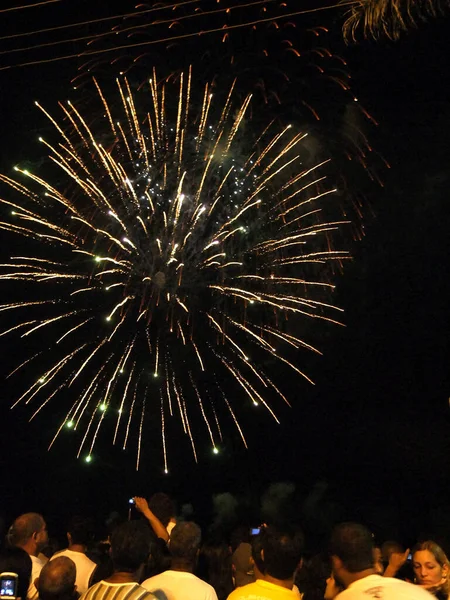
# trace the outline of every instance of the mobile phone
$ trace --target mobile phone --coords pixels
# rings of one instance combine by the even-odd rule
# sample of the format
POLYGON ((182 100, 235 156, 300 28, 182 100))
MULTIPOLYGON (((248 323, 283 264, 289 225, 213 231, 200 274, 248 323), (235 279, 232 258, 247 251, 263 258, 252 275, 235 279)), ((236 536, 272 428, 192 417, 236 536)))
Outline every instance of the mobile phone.
POLYGON ((256 528, 251 528, 250 532, 252 536, 253 535, 258 535, 260 532, 260 527, 256 528))
POLYGON ((407 560, 410 561, 412 560, 412 553, 408 554, 407 560))
POLYGON ((130 506, 131 505, 135 505, 135 502, 134 498, 129 498, 128 502, 130 506))
POLYGON ((8 572, 4 572, 0 574, 0 599, 10 600, 17 597, 18 580, 18 576, 16 573, 8 572))

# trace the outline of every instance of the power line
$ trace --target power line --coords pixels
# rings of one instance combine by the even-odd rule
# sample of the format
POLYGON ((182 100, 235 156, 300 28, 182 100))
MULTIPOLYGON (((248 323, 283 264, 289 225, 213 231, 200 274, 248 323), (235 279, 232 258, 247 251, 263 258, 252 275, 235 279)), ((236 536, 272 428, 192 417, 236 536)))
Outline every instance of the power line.
POLYGON ((12 7, 5 9, 0 9, 0 13, 2 13, 20 10, 30 8, 32 8, 43 5, 50 4, 58 2, 60 2, 63 0, 45 0, 43 1, 27 5, 18 6, 16 7, 12 7))
MULTIPOLYGON (((187 0, 184 2, 179 2, 169 5, 137 12, 99 18, 87 21, 75 23, 37 30, 35 31, 19 33, 0 37, 0 41, 2 40, 23 37, 54 31, 101 22, 128 17, 141 15, 148 13, 187 5, 199 2, 201 0, 187 0)), ((48 0, 52 2, 58 2, 62 0, 48 0)), ((5 9, 9 11, 14 9, 5 9)), ((36 7, 37 5, 31 5, 36 7)))
MULTIPOLYGON (((275 20, 273 16, 265 19, 261 19, 244 23, 190 33, 179 36, 174 36, 132 44, 128 44, 111 48, 68 55, 35 61, 30 61, 14 65, 0 67, 0 71, 14 68, 54 62, 88 56, 103 54, 119 50, 144 46, 173 41, 220 32, 225 33, 228 31, 275 20)), ((293 12, 278 16, 277 19, 283 19, 291 17, 334 9, 338 7, 355 5, 356 0, 351 0, 345 3, 339 2, 340 3, 317 8, 293 12)))
MULTIPOLYGON (((0 51, 0 55, 9 54, 30 50, 35 50, 40 48, 81 41, 88 39, 93 41, 95 39, 108 36, 113 35, 111 31, 107 31, 107 32, 75 38, 61 40, 52 42, 48 42, 31 46, 0 51)), ((245 8, 257 5, 274 2, 277 0, 256 0, 253 2, 248 3, 232 6, 234 7, 225 8, 194 14, 182 16, 176 19, 177 22, 189 19, 204 17, 241 8, 245 8)), ((142 24, 126 28, 114 33, 122 34, 137 28, 142 29, 156 25, 162 25, 167 23, 171 23, 175 20, 174 19, 160 20, 142 25, 142 24)), ((136 14, 143 14, 141 13, 133 13, 136 14)))

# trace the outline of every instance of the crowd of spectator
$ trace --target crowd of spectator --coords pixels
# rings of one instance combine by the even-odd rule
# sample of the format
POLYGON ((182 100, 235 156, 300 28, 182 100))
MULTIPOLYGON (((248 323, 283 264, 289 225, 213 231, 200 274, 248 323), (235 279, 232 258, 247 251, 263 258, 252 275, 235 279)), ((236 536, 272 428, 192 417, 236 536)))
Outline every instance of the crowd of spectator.
POLYGON ((228 536, 208 535, 203 541, 201 529, 195 522, 176 519, 174 504, 166 494, 156 494, 148 501, 140 496, 133 499, 137 512, 136 518, 112 524, 105 539, 98 540, 94 538, 95 526, 90 519, 78 516, 71 519, 67 527, 67 547, 59 550, 48 534, 44 517, 36 513, 28 513, 18 516, 10 527, 0 551, 0 573, 17 574, 17 590, 2 589, 2 599, 41 600, 212 600, 345 600, 362 598, 423 600, 434 598, 445 600, 449 599, 449 561, 443 549, 433 540, 420 541, 411 551, 392 539, 377 547, 369 529, 358 523, 348 522, 336 525, 322 553, 311 556, 304 554, 304 536, 299 529, 265 524, 255 530, 244 528, 237 529, 228 536))

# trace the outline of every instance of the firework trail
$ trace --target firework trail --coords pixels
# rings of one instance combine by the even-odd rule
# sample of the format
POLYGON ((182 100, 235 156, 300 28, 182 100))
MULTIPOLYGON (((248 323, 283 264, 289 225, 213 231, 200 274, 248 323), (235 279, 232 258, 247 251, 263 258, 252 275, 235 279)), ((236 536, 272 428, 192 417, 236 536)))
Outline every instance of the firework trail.
POLYGON ((84 51, 100 53, 86 56, 81 51, 78 72, 72 79, 72 85, 87 97, 86 89, 94 73, 105 86, 119 75, 125 75, 138 87, 147 81, 149 60, 154 64, 164 64, 166 71, 175 76, 193 61, 197 76, 202 75, 203 82, 213 81, 219 72, 222 87, 237 79, 235 95, 243 99, 250 89, 252 95, 251 120, 263 129, 267 122, 267 115, 282 122, 288 120, 310 134, 303 147, 313 163, 332 158, 329 170, 342 192, 340 199, 341 213, 353 221, 352 234, 356 240, 364 236, 363 216, 367 212, 375 181, 382 186, 380 176, 389 165, 372 146, 370 136, 376 121, 353 92, 351 73, 345 59, 340 53, 343 48, 323 24, 324 13, 303 13, 295 0, 278 1, 268 0, 243 1, 223 0, 213 7, 207 0, 193 3, 160 3, 157 12, 138 9, 107 31, 102 30, 98 35, 93 34, 84 51))
POLYGON ((15 402, 31 405, 33 418, 58 400, 67 409, 51 445, 64 427, 81 432, 78 454, 90 460, 100 432, 108 423, 113 443, 124 446, 136 441, 138 469, 145 430, 159 422, 164 471, 169 470, 167 432, 171 422, 179 422, 197 460, 200 430, 217 453, 222 439, 221 423, 226 413, 246 445, 238 415, 244 405, 262 405, 276 421, 275 398, 290 404, 279 383, 290 372, 307 379, 298 364, 300 349, 318 351, 298 333, 302 323, 314 320, 338 323, 337 308, 328 302, 326 292, 333 288, 326 265, 347 258, 347 252, 333 250, 332 241, 342 222, 324 217, 335 190, 327 181, 325 165, 304 166, 301 148, 307 133, 270 124, 254 135, 246 118, 252 97, 235 103, 232 87, 224 101, 217 100, 210 85, 205 85, 199 102, 190 69, 175 81, 158 83, 155 72, 146 89, 133 95, 126 79, 117 80, 116 98, 107 99, 95 81, 103 113, 89 123, 73 104, 60 105, 63 117, 61 124, 42 107, 61 137, 56 145, 43 140, 56 171, 50 180, 16 166, 17 178, 0 175, 5 187, 0 198, 3 208, 0 229, 28 238, 23 250, 0 266, 0 279, 11 300, 0 307, 3 320, 0 337, 19 336, 25 346, 34 336, 33 352, 9 375, 18 381, 33 378, 15 402))

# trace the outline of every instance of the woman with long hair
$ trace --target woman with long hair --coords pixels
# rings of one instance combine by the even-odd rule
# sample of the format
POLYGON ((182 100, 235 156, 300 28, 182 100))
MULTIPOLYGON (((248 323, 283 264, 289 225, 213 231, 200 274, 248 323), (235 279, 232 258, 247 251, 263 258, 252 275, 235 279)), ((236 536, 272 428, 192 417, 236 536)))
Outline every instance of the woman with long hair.
POLYGON ((199 577, 211 585, 215 590, 219 600, 225 600, 234 588, 232 576, 231 554, 230 547, 224 542, 208 541, 201 547, 199 558, 197 572, 199 577))
POLYGON ((448 558, 442 548, 435 542, 430 540, 416 544, 412 551, 412 564, 415 576, 416 583, 425 588, 441 600, 448 600, 450 589, 449 585, 450 565, 448 558))

